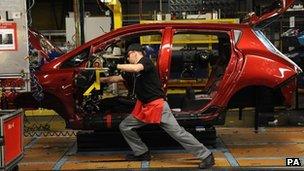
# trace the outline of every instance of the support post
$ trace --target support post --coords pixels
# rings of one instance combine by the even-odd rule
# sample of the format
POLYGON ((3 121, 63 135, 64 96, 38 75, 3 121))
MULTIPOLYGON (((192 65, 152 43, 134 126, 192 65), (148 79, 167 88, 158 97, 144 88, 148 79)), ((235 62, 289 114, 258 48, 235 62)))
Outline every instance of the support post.
POLYGON ((74 14, 75 28, 75 43, 76 47, 80 45, 81 44, 80 37, 80 22, 79 7, 79 0, 74 0, 73 3, 74 14))
POLYGON ((243 108, 244 107, 239 107, 239 120, 242 120, 243 108))
POLYGON ((84 23, 84 16, 85 18, 84 14, 86 12, 84 11, 85 9, 84 4, 84 0, 80 0, 79 3, 80 3, 79 6, 79 10, 80 26, 80 43, 83 44, 85 43, 85 38, 84 23))

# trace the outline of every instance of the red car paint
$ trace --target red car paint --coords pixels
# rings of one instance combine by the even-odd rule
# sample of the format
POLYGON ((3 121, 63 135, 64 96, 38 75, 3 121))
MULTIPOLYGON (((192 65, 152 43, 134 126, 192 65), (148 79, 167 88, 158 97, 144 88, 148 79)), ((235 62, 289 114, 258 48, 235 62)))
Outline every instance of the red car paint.
POLYGON ((32 47, 33 48, 37 50, 40 56, 41 57, 45 59, 46 61, 50 61, 51 60, 49 56, 50 51, 56 51, 57 54, 63 54, 63 52, 56 46, 46 38, 40 33, 31 29, 29 29, 28 33, 29 37, 29 41, 32 47))
POLYGON ((241 24, 225 24, 189 23, 185 24, 179 23, 165 23, 143 24, 137 24, 121 28, 99 37, 54 60, 45 64, 35 73, 45 92, 53 96, 57 100, 63 111, 60 115, 66 120, 69 128, 76 129, 85 129, 83 120, 85 116, 83 113, 77 113, 75 109, 75 100, 74 96, 75 86, 73 81, 75 74, 79 73, 79 68, 85 66, 85 61, 77 68, 63 68, 62 64, 83 50, 89 48, 91 54, 100 49, 104 49, 107 43, 113 41, 114 38, 132 33, 141 32, 148 32, 157 30, 162 32, 162 42, 157 63, 158 72, 166 93, 168 86, 168 80, 170 77, 170 69, 172 53, 172 46, 173 36, 176 30, 208 31, 225 32, 230 36, 231 48, 231 54, 229 63, 226 68, 225 73, 212 100, 197 110, 186 112, 175 112, 176 117, 192 114, 196 114, 204 122, 216 120, 227 107, 231 99, 241 90, 253 86, 263 86, 272 89, 279 88, 284 96, 285 104, 289 105, 292 104, 292 96, 295 90, 294 78, 301 70, 296 64, 287 59, 282 54, 271 51, 265 45, 258 36, 256 31, 252 28, 261 22, 283 13, 292 4, 293 0, 282 0, 282 8, 275 10, 260 17, 254 16, 247 23, 241 24), (239 36, 235 35, 240 32, 239 36))

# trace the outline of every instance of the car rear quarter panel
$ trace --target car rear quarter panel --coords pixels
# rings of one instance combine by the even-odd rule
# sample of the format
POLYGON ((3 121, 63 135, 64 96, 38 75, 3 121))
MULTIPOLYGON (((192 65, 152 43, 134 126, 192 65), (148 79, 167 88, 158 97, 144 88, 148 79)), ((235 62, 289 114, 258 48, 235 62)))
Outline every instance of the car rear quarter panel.
POLYGON ((268 50, 264 45, 257 37, 252 29, 248 28, 243 30, 243 35, 238 43, 236 47, 240 50, 244 57, 244 64, 242 68, 241 73, 239 77, 239 83, 244 86, 257 84, 258 85, 262 85, 273 88, 296 74, 296 72, 293 65, 287 61, 275 54, 268 50))
POLYGON ((242 37, 236 46, 238 50, 242 53, 243 57, 243 65, 240 70, 235 82, 235 87, 233 91, 232 96, 234 94, 243 88, 250 86, 263 86, 271 88, 275 88, 285 82, 291 78, 296 75, 296 72, 293 65, 287 61, 273 53, 268 50, 263 44, 256 36, 250 28, 243 30, 243 35, 242 37))
POLYGON ((289 78, 295 75, 295 73, 293 69, 280 62, 260 56, 254 55, 246 55, 245 58, 243 68, 240 75, 239 79, 238 84, 243 85, 239 87, 245 87, 251 85, 262 85, 264 86, 273 88, 282 83, 289 78))

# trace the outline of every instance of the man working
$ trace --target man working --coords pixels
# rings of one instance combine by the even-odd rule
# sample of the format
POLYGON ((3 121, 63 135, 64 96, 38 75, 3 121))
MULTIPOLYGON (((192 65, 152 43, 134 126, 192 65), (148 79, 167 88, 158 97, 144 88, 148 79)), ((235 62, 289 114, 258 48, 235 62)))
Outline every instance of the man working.
MULTIPOLYGON (((134 73, 134 91, 137 99, 136 104, 131 114, 122 121, 119 126, 122 134, 134 153, 126 156, 126 159, 130 161, 137 161, 150 160, 151 158, 148 148, 142 141, 134 129, 141 127, 147 124, 159 124, 161 128, 165 130, 168 134, 181 144, 185 149, 201 160, 199 167, 202 168, 210 168, 215 164, 213 154, 191 134, 179 125, 172 113, 167 102, 164 99, 165 95, 161 87, 161 84, 155 67, 151 60, 145 57, 140 44, 131 44, 127 50, 129 64, 118 64, 116 69, 129 73, 134 73)), ((123 75, 101 78, 101 82, 108 83, 123 81, 127 79, 130 75, 123 74, 123 75)))

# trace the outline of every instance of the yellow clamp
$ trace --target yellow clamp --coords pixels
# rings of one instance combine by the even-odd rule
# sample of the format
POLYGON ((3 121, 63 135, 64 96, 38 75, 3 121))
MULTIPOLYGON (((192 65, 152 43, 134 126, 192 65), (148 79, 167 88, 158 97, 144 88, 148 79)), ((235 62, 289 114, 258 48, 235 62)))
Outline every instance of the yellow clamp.
POLYGON ((103 68, 87 68, 85 69, 90 70, 94 69, 95 71, 95 80, 93 84, 83 93, 83 96, 87 96, 91 95, 91 93, 94 89, 96 90, 100 90, 100 73, 104 72, 109 69, 103 68))

